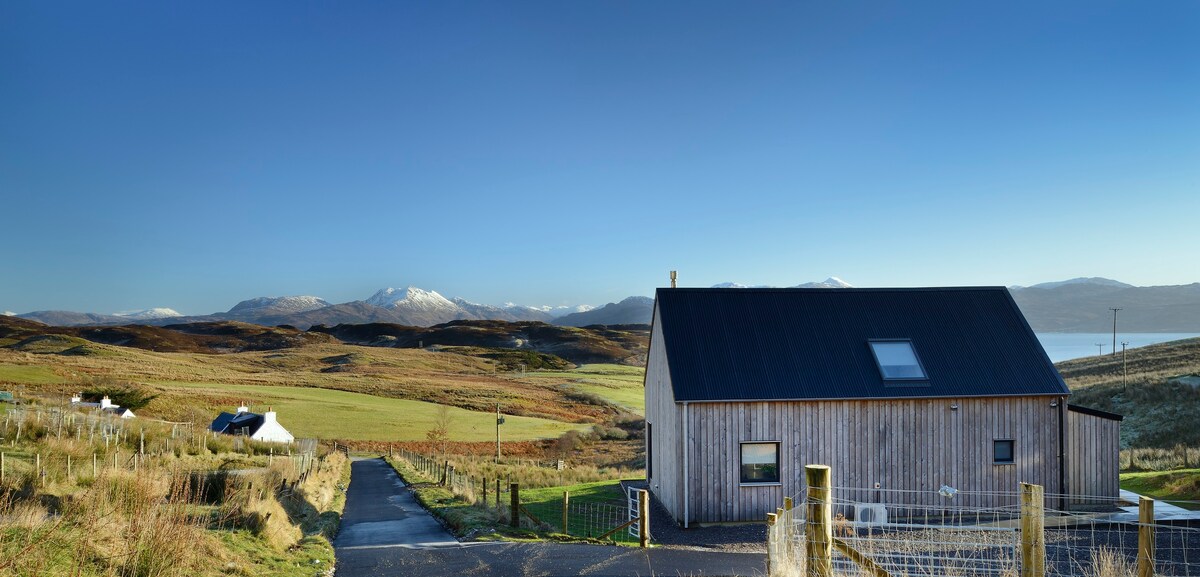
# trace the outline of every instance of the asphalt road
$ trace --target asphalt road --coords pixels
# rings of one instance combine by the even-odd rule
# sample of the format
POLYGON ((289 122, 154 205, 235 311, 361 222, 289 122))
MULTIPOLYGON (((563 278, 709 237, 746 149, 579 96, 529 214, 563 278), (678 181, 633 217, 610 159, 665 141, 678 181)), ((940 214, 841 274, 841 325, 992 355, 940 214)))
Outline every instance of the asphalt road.
POLYGON ((482 575, 501 577, 568 576, 578 575, 624 577, 663 575, 701 576, 722 575, 758 576, 765 574, 765 555, 749 553, 709 552, 662 548, 640 549, 636 548, 580 544, 534 543, 460 543, 419 505, 390 466, 378 459, 354 461, 341 530, 335 542, 338 577, 364 577, 482 575))

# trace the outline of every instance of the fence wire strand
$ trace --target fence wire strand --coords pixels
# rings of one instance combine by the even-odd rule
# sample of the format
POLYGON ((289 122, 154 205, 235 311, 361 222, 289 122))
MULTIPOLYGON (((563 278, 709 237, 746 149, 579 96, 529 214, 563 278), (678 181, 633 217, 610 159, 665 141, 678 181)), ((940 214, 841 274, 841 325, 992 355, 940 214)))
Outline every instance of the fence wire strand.
MULTIPOLYGON (((807 541, 805 493, 795 497, 796 508, 768 528, 768 552, 785 563, 775 566, 783 574, 805 575, 805 567, 817 558, 808 552, 810 547, 832 546, 832 567, 835 575, 871 575, 870 569, 841 551, 840 541, 892 576, 959 577, 1020 575, 1022 566, 1021 496, 1019 492, 949 493, 834 487, 829 502, 834 544, 807 541)), ((1182 577, 1200 577, 1200 516, 1158 502, 1160 518, 1151 524, 1138 523, 1138 505, 1098 496, 1047 494, 1042 518, 1046 577, 1131 577, 1137 574, 1140 528, 1153 531, 1154 575, 1182 577), (1052 507, 1061 504, 1075 505, 1069 509, 1052 507), (1172 520, 1171 515, 1179 513, 1180 520, 1172 520)))

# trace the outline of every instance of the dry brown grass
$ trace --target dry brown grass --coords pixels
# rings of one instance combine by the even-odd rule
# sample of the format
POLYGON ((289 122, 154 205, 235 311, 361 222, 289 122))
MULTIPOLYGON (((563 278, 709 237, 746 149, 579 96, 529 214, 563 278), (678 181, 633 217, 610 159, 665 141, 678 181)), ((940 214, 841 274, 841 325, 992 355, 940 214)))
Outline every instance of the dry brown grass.
POLYGON ((1121 553, 1108 547, 1102 547, 1093 551, 1091 558, 1091 565, 1089 569, 1089 577, 1134 577, 1135 569, 1121 553))
POLYGON ((500 402, 508 414, 548 418, 565 422, 602 422, 610 416, 610 409, 570 400, 556 383, 535 379, 522 379, 497 371, 494 361, 448 352, 367 347, 338 344, 325 344, 273 351, 219 354, 163 353, 94 344, 109 354, 97 356, 71 356, 34 354, 0 348, 0 366, 49 367, 64 383, 28 382, 20 383, 32 391, 64 398, 84 383, 99 378, 144 385, 159 396, 138 414, 170 420, 207 423, 217 410, 227 409, 245 400, 232 393, 178 386, 173 383, 201 383, 314 387, 444 404, 471 410, 487 411, 500 402))

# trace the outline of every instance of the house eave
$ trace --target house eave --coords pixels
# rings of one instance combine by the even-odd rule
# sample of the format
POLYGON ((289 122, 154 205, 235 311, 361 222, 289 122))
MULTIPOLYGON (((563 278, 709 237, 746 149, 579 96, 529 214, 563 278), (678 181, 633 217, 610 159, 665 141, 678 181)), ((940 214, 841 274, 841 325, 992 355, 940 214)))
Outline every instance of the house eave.
POLYGON ((977 398, 992 398, 1065 397, 1070 396, 1069 392, 1053 392, 1014 394, 957 395, 919 396, 909 396, 905 397, 893 396, 869 397, 826 397, 752 399, 677 399, 674 404, 727 403, 809 402, 840 401, 886 401, 925 400, 977 398))

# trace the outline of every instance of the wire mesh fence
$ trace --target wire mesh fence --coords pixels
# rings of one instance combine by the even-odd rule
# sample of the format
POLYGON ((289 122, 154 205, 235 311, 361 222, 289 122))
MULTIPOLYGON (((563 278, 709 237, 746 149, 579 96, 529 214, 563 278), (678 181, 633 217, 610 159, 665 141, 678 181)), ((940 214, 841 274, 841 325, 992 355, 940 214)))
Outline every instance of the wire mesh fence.
POLYGON ((494 511, 497 524, 524 528, 545 533, 559 533, 581 538, 606 540, 618 543, 638 543, 649 540, 649 522, 639 523, 640 519, 648 514, 647 496, 640 496, 639 491, 631 491, 634 501, 631 506, 626 496, 614 498, 593 497, 572 498, 568 492, 547 492, 546 488, 522 491, 523 486, 514 480, 469 475, 459 472, 449 460, 438 459, 407 450, 401 450, 394 455, 404 460, 420 478, 408 481, 429 483, 444 487, 466 502, 494 511))
POLYGON ((769 518, 768 542, 769 564, 775 574, 810 574, 813 563, 827 567, 832 575, 905 575, 970 577, 1000 575, 1125 577, 1154 575, 1200 577, 1200 514, 1170 505, 1161 505, 1155 515, 1153 499, 1134 504, 1107 497, 1088 496, 1088 511, 1057 509, 1046 505, 1079 502, 1078 495, 1042 494, 1039 486, 1023 485, 1021 491, 973 494, 944 487, 939 491, 923 492, 837 487, 809 490, 793 499, 801 505, 788 510, 793 498, 769 518), (987 501, 993 505, 985 507, 962 504, 987 501))

